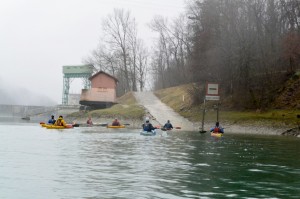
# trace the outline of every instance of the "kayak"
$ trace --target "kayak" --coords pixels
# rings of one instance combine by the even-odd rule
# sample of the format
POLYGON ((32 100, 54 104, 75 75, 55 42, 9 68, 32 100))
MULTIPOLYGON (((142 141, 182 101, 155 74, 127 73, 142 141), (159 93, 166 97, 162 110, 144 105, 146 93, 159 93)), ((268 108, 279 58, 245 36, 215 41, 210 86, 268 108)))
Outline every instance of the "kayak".
POLYGON ((67 124, 66 127, 64 126, 48 125, 44 126, 48 129, 66 129, 73 128, 73 125, 71 124, 67 124))
POLYGON ((44 123, 39 125, 41 125, 41 127, 43 127, 52 126, 54 124, 48 124, 44 123))
POLYGON ((148 136, 152 136, 156 135, 156 130, 153 130, 149 132, 147 131, 142 131, 141 130, 140 135, 148 136))
POLYGON ((90 125, 88 124, 73 124, 73 127, 86 127, 101 126, 105 127, 109 124, 105 123, 98 123, 100 124, 97 123, 95 124, 90 125))
POLYGON ((217 133, 211 132, 211 136, 216 137, 222 137, 223 135, 223 133, 217 133))
POLYGON ((169 131, 173 129, 170 128, 161 128, 162 131, 169 131))
POLYGON ((125 125, 118 126, 114 126, 108 125, 107 128, 125 128, 125 125))

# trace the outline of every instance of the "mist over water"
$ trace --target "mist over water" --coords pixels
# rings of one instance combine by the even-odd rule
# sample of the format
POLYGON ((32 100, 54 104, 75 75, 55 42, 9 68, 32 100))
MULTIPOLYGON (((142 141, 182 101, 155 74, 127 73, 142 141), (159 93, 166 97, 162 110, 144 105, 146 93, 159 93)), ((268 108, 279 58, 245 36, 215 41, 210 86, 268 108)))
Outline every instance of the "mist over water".
POLYGON ((42 93, 34 93, 27 89, 21 87, 14 87, 10 85, 9 85, 2 80, 0 78, 0 96, 1 96, 0 100, 0 104, 15 105, 22 105, 43 106, 52 106, 57 104, 54 100, 46 96, 42 93))

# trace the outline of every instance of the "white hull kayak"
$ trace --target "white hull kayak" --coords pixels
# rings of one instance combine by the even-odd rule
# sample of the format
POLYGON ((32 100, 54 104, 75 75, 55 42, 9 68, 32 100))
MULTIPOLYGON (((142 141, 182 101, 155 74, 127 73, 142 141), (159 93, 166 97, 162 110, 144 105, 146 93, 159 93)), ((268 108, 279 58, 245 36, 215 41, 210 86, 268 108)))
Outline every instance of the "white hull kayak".
POLYGON ((147 131, 142 131, 141 130, 140 135, 148 136, 152 136, 156 135, 156 130, 153 130, 149 132, 147 131))

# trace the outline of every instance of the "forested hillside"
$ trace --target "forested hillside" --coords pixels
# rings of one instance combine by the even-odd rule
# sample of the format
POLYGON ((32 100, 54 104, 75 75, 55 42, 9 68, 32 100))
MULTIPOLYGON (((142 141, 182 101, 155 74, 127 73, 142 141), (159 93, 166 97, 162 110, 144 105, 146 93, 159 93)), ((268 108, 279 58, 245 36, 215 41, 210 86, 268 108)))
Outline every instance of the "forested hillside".
POLYGON ((224 96, 228 97, 236 108, 262 109, 272 106, 283 84, 291 78, 300 69, 300 0, 261 0, 257 1, 249 0, 192 0, 186 2, 186 13, 178 13, 178 17, 173 19, 167 19, 161 16, 156 16, 149 24, 150 29, 158 35, 151 47, 147 46, 138 33, 138 26, 129 11, 116 10, 103 21, 102 25, 103 35, 98 47, 85 61, 93 64, 97 70, 103 70, 119 78, 118 95, 131 91, 144 90, 147 83, 156 90, 189 83, 196 83, 201 86, 194 88, 193 104, 201 103, 199 96, 205 82, 219 82, 224 96))
MULTIPOLYGON (((298 0, 263 0, 259 1, 239 0, 205 0, 203 1, 194 1, 188 5, 186 16, 180 16, 177 20, 169 22, 161 18, 156 18, 153 22, 153 27, 160 35, 153 60, 155 68, 158 71, 154 87, 158 89, 198 81, 200 85, 206 82, 219 82, 225 96, 230 97, 236 108, 252 108, 259 109, 271 106, 284 82, 291 78, 299 68, 300 58, 300 4, 298 0)), ((194 102, 199 103, 197 93, 194 102)), ((200 86, 195 94, 204 87, 200 86)))

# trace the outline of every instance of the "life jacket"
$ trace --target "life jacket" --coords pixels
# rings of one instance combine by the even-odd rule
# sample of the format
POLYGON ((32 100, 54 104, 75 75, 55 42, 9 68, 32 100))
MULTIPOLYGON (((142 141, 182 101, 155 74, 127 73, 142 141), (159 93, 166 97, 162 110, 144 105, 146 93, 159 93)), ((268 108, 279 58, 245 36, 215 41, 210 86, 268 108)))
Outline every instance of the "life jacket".
POLYGON ((61 118, 60 118, 57 120, 55 125, 60 126, 65 126, 65 123, 63 119, 61 118))
POLYGON ((213 132, 217 133, 215 132, 221 132, 219 127, 215 127, 213 131, 213 132))
POLYGON ((120 123, 118 121, 114 121, 112 124, 112 126, 120 126, 120 123))
POLYGON ((147 124, 144 124, 143 130, 146 131, 151 131, 152 130, 149 123, 145 123, 147 124))

